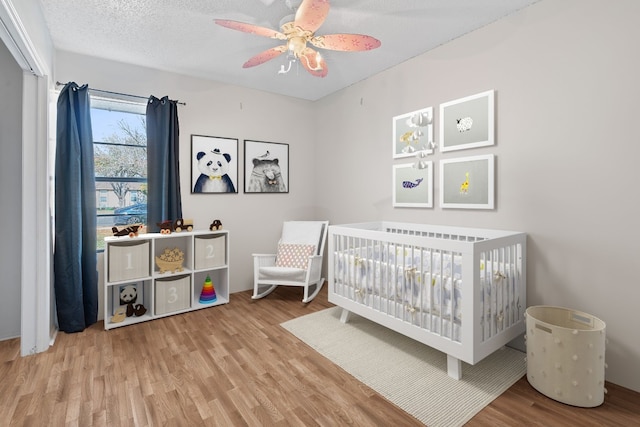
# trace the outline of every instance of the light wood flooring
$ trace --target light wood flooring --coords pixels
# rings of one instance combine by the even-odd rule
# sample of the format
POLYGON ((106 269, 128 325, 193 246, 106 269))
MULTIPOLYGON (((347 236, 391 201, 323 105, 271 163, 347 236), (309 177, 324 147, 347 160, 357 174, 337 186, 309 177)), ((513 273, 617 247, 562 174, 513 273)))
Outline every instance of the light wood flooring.
MULTIPOLYGON (((18 339, 0 342, 0 426, 209 426, 416 426, 420 423, 323 357, 278 325, 284 321, 328 307, 326 287, 314 301, 306 305, 301 303, 301 288, 280 288, 264 299, 252 302, 249 291, 233 294, 229 304, 107 331, 102 330, 102 321, 78 334, 59 334, 53 347, 46 352, 27 357, 20 357, 18 339)), ((640 394, 609 383, 604 405, 597 408, 576 408, 553 401, 538 393, 523 378, 473 418, 467 426, 640 426, 640 394)))

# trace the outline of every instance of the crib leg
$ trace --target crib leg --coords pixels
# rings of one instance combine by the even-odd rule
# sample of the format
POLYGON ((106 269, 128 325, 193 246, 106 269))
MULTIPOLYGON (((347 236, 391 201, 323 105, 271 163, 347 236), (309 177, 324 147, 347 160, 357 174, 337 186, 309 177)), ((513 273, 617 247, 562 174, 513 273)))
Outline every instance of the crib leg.
POLYGON ((342 323, 347 323, 349 319, 350 311, 344 308, 343 307, 340 319, 341 324, 342 323))
POLYGON ((462 377, 462 366, 460 360, 450 355, 447 355, 447 368, 448 376, 456 380, 460 380, 462 377))

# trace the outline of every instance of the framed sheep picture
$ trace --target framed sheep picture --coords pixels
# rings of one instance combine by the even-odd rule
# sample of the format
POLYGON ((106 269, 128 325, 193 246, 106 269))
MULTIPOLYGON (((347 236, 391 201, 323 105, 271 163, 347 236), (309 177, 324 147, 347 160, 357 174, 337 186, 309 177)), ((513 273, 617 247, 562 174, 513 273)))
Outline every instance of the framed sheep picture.
POLYGON ((444 103, 440 105, 440 126, 439 130, 440 151, 443 152, 495 145, 494 89, 481 93, 444 103))
POLYGON ((289 193, 289 144, 267 142, 248 140, 244 140, 244 167, 245 171, 244 188, 244 193, 289 193))
POLYGON ((401 158, 413 156, 420 151, 424 151, 430 154, 433 152, 433 106, 421 109, 393 117, 392 126, 392 135, 393 158, 401 158))
POLYGON ((494 168, 495 155, 480 155, 468 157, 440 160, 439 170, 440 176, 440 204, 442 208, 475 209, 493 209, 495 193, 494 168))

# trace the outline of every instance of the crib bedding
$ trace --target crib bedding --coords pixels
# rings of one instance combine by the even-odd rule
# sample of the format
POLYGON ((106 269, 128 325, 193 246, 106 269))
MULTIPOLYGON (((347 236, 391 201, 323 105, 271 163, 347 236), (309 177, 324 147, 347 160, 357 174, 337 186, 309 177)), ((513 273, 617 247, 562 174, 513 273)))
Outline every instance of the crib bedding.
MULTIPOLYGON (((381 242, 372 245, 336 251, 334 263, 336 284, 347 286, 343 291, 351 294, 352 299, 382 312, 390 312, 403 320, 456 341, 460 341, 462 286, 462 257, 459 253, 381 242)), ((515 281, 509 279, 516 271, 516 266, 511 263, 500 262, 482 259, 480 263, 480 279, 483 335, 488 335, 492 329, 498 331, 502 329, 505 317, 518 306, 519 298, 515 288, 515 281)))

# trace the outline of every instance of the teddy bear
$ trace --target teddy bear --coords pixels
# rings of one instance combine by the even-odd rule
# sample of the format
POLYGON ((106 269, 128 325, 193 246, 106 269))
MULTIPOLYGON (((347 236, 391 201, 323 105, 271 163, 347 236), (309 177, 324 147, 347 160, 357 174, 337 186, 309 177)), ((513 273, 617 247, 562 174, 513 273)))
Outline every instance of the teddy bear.
POLYGON ((207 153, 205 152, 198 152, 196 156, 198 163, 198 169, 201 173, 194 186, 193 193, 222 193, 226 192, 235 193, 236 191, 232 180, 228 174, 231 155, 227 153, 221 153, 220 149, 217 148, 207 153))
POLYGON ((137 296, 138 298, 136 285, 124 285, 120 290, 120 306, 126 306, 126 316, 130 317, 134 315, 137 316, 141 316, 145 314, 147 310, 142 304, 136 304, 137 296))
POLYGON ((253 168, 248 185, 248 192, 287 192, 286 186, 282 177, 278 158, 274 158, 268 150, 264 155, 256 157, 252 160, 253 164, 253 168))

